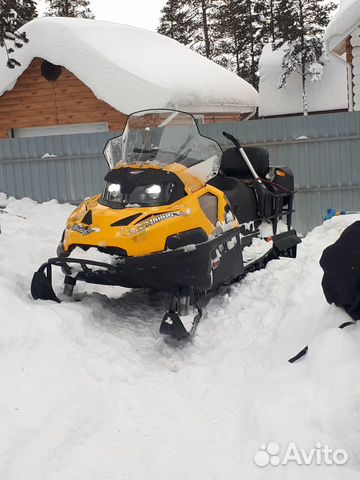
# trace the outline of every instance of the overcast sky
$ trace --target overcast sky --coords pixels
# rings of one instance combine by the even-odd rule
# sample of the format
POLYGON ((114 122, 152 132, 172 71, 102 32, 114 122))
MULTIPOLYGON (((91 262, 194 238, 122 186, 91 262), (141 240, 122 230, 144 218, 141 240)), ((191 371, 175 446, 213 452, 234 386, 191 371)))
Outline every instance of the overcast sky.
MULTIPOLYGON (((166 0, 90 0, 91 8, 97 20, 105 20, 128 24, 144 28, 155 31, 159 23, 160 13, 161 8, 165 5, 166 0)), ((38 0, 39 9, 39 13, 42 14, 45 6, 45 0, 38 0)))

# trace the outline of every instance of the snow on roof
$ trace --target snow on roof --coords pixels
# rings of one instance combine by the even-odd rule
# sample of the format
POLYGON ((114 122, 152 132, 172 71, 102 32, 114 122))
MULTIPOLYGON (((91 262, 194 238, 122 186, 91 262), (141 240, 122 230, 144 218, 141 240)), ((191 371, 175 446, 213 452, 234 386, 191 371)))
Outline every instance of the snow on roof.
POLYGON ((135 111, 150 108, 172 108, 195 113, 248 112, 255 110, 259 100, 257 91, 244 80, 227 70, 168 37, 136 27, 110 22, 82 19, 45 17, 28 22, 23 28, 31 42, 15 52, 16 58, 22 65, 12 70, 6 68, 4 48, 0 50, 0 95, 14 87, 17 79, 29 65, 34 57, 40 57, 54 64, 62 65, 69 70, 91 89, 98 98, 106 102, 119 111, 128 114, 135 111))
POLYGON ((329 49, 333 50, 349 35, 360 25, 360 0, 341 0, 339 7, 326 29, 325 34, 325 38, 329 45, 329 49))
MULTIPOLYGON (((292 73, 289 78, 287 87, 279 89, 279 81, 281 74, 281 64, 283 53, 283 49, 272 51, 271 45, 268 44, 264 46, 259 62, 259 68, 260 80, 259 87, 260 97, 259 116, 281 115, 298 113, 302 113, 303 109, 301 93, 302 89, 300 75, 296 73, 292 73)), ((308 106, 309 112, 344 109, 348 109, 347 86, 347 72, 345 62, 331 54, 330 57, 330 62, 324 67, 322 79, 318 83, 307 80, 308 102, 308 106)))

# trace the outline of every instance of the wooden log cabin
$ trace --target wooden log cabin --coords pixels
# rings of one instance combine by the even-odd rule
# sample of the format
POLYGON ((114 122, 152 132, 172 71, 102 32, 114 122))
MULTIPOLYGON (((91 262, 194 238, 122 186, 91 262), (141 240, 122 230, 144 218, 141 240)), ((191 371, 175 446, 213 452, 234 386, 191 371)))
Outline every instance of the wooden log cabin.
MULTIPOLYGON (((46 60, 39 58, 34 58, 28 67, 18 79, 14 88, 10 91, 5 92, 0 98, 0 139, 76 133, 92 133, 106 131, 121 132, 126 122, 126 115, 96 97, 89 87, 63 66, 54 65, 46 60)), ((222 123, 238 121, 242 119, 242 114, 224 113, 202 115, 203 123, 222 123)))
POLYGON ((118 132, 122 130, 128 114, 142 109, 171 108, 197 114, 206 123, 236 121, 254 114, 258 100, 258 93, 245 81, 167 37, 141 29, 115 23, 84 19, 45 17, 31 21, 23 27, 29 39, 28 43, 14 53, 21 66, 11 70, 6 67, 6 53, 0 47, 0 139, 34 136, 111 131, 118 132))
POLYGON ((28 67, 18 79, 14 88, 10 91, 5 92, 0 98, 0 138, 4 139, 9 137, 36 136, 71 133, 89 133, 101 131, 114 131, 118 132, 123 129, 127 116, 96 97, 92 91, 72 73, 63 67, 54 65, 41 58, 34 58, 28 67))

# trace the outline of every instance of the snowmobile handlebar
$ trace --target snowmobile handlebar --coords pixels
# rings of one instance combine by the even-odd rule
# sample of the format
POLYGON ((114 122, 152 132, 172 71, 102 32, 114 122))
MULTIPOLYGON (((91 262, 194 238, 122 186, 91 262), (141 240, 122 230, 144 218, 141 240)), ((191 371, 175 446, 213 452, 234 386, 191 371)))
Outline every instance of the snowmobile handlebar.
POLYGON ((240 142, 231 134, 224 131, 223 132, 223 136, 232 142, 238 149, 242 148, 240 142))
POLYGON ((238 140, 231 134, 224 131, 223 132, 223 136, 232 142, 239 151, 243 159, 247 165, 250 171, 254 178, 258 183, 262 184, 262 181, 253 166, 247 154, 243 148, 238 140))

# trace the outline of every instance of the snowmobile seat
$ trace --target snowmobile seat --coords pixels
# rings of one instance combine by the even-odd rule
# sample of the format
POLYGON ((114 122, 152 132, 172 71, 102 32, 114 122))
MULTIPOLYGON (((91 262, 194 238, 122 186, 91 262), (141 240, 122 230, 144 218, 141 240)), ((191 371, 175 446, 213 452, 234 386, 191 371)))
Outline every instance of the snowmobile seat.
MULTIPOLYGON (((235 177, 244 180, 253 178, 253 177, 248 167, 237 148, 232 148, 225 151, 223 154, 221 162, 221 170, 226 176, 235 177)), ((244 150, 260 178, 264 178, 268 172, 269 168, 269 152, 265 149, 257 147, 244 147, 244 150)))
POLYGON ((231 206, 233 212, 240 223, 244 223, 256 220, 258 216, 256 197, 253 188, 237 178, 226 176, 220 173, 213 178, 207 183, 224 192, 231 206))

